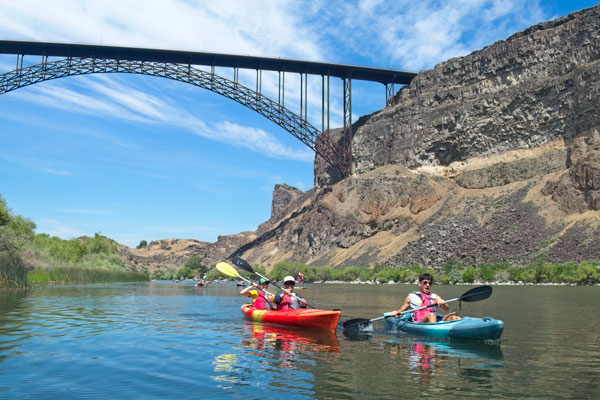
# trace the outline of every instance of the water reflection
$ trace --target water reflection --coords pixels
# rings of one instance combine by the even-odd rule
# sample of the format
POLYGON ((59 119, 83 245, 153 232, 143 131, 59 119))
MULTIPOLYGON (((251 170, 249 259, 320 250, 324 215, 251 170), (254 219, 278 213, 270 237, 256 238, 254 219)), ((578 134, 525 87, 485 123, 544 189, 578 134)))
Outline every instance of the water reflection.
POLYGON ((459 377, 482 384, 490 383, 493 370, 505 366, 502 352, 499 343, 445 341, 439 340, 408 337, 389 339, 387 349, 391 355, 402 358, 406 363, 408 368, 416 377, 416 381, 420 384, 430 384, 431 377, 436 375, 442 369, 447 371, 451 367, 457 368, 459 377))
POLYGON ((251 333, 251 339, 242 341, 242 345, 253 354, 263 357, 276 356, 283 368, 294 369, 294 362, 299 354, 308 354, 321 352, 334 353, 339 353, 340 349, 338 340, 335 332, 287 328, 272 325, 255 323, 248 323, 243 329, 251 333))

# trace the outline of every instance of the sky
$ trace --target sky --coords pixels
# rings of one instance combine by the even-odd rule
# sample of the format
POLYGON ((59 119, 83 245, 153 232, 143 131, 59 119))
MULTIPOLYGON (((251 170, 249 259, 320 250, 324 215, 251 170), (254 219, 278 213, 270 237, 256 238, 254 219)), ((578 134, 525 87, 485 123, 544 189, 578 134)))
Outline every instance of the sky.
MULTIPOLYGON (((174 238, 216 241, 219 236, 254 230, 270 217, 273 186, 285 183, 304 191, 313 187, 313 152, 274 123, 247 108, 210 91, 168 79, 130 74, 96 74, 50 80, 0 95, 0 193, 14 213, 33 220, 39 232, 67 239, 99 233, 133 248, 143 241, 174 238)), ((212 1, 174 0, 89 0, 0 0, 0 39, 139 47, 285 58, 403 70, 417 72, 490 45, 532 25, 596 5, 599 1, 519 0, 443 0, 285 1, 224 0, 212 1)), ((385 107, 385 90, 382 84, 353 81, 353 120, 385 107)), ((317 128, 321 126, 321 77, 309 77, 308 118, 317 128)), ((340 79, 331 79, 331 127, 342 125, 342 87, 340 79)), ((286 75, 286 104, 292 110, 299 110, 299 77, 286 75)), ((262 93, 277 101, 277 74, 263 74, 262 93)), ((0 55, 0 75, 15 70, 16 55, 0 55)), ((241 84, 254 88, 255 71, 240 71, 241 84)), ((216 73, 232 80, 232 70, 223 68, 216 73)), ((41 63, 40 57, 28 56, 25 64, 41 63)))

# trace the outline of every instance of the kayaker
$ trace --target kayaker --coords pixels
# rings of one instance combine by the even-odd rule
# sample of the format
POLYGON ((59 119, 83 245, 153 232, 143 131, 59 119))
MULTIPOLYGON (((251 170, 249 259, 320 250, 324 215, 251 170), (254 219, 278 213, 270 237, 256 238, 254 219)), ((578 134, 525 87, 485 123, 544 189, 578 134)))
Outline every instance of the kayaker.
POLYGON ((272 310, 275 308, 273 304, 273 297, 266 293, 270 282, 262 277, 259 281, 258 286, 254 283, 250 286, 242 290, 239 294, 252 298, 254 308, 264 310, 272 310))
POLYGON ((274 302, 277 306, 277 310, 285 311, 292 309, 306 308, 306 300, 300 296, 294 293, 295 296, 292 296, 293 290, 296 282, 293 276, 286 276, 284 279, 284 286, 283 290, 279 292, 275 295, 274 302))
MULTIPOLYGON (((428 273, 422 273, 419 277, 419 291, 411 292, 406 298, 403 304, 399 310, 391 312, 389 315, 395 317, 407 310, 414 309, 433 304, 437 305, 430 308, 419 310, 411 313, 412 321, 422 323, 437 323, 437 306, 448 311, 448 306, 440 296, 430 291, 433 281, 433 276, 428 273)), ((454 311, 445 315, 442 320, 447 321, 455 320, 460 318, 454 311)))

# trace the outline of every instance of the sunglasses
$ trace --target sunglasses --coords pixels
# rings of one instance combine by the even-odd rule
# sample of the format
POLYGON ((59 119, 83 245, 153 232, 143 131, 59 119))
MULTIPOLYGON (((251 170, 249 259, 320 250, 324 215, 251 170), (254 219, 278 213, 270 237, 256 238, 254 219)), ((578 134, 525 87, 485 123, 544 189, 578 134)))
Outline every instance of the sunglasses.
POLYGON ((428 285, 426 284, 432 285, 433 283, 432 281, 424 280, 422 281, 421 281, 423 285, 428 285))
POLYGON ((284 285, 294 286, 296 284, 293 282, 284 282, 284 285))

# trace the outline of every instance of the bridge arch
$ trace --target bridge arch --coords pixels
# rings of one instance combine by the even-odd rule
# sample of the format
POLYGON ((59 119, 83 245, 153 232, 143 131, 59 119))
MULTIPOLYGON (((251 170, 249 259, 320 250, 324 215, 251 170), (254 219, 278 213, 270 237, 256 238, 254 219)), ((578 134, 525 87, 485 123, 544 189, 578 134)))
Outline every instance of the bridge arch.
POLYGON ((386 89, 386 105, 394 104, 394 84, 408 84, 417 74, 403 71, 347 65, 273 58, 168 50, 90 45, 0 40, 0 54, 17 54, 16 70, 0 75, 0 94, 33 84, 62 77, 100 73, 132 73, 166 78, 179 81, 212 91, 247 107, 262 115, 293 135, 344 176, 350 175, 350 141, 352 137, 352 79, 382 83, 386 89), (344 123, 341 143, 331 138, 329 134, 329 77, 337 77, 343 80, 343 105, 344 123), (322 132, 309 122, 307 116, 308 74, 322 76, 322 132), (300 73, 300 114, 296 114, 284 106, 286 72, 300 73), (263 95, 260 88, 263 71, 276 71, 280 74, 279 87, 279 98, 277 102, 263 95), (238 74, 240 68, 257 70, 256 91, 239 83, 238 74), (234 70, 233 81, 215 74, 215 67, 228 67, 234 70), (42 57, 42 63, 23 67, 24 55, 37 55, 42 57), (210 73, 195 66, 210 66, 210 73), (325 129, 325 104, 327 104, 327 129, 325 129), (65 57, 61 59, 49 61, 47 57, 65 57))
POLYGON ((166 78, 182 82, 206 89, 230 99, 256 112, 275 123, 287 131, 344 174, 346 173, 345 167, 339 164, 339 160, 344 160, 344 150, 324 137, 320 137, 321 132, 306 120, 279 103, 258 92, 239 83, 236 79, 232 80, 215 74, 214 69, 209 72, 188 65, 130 60, 75 58, 70 58, 48 61, 45 57, 42 63, 25 67, 0 75, 0 94, 38 83, 63 77, 104 73, 131 73, 166 78))

